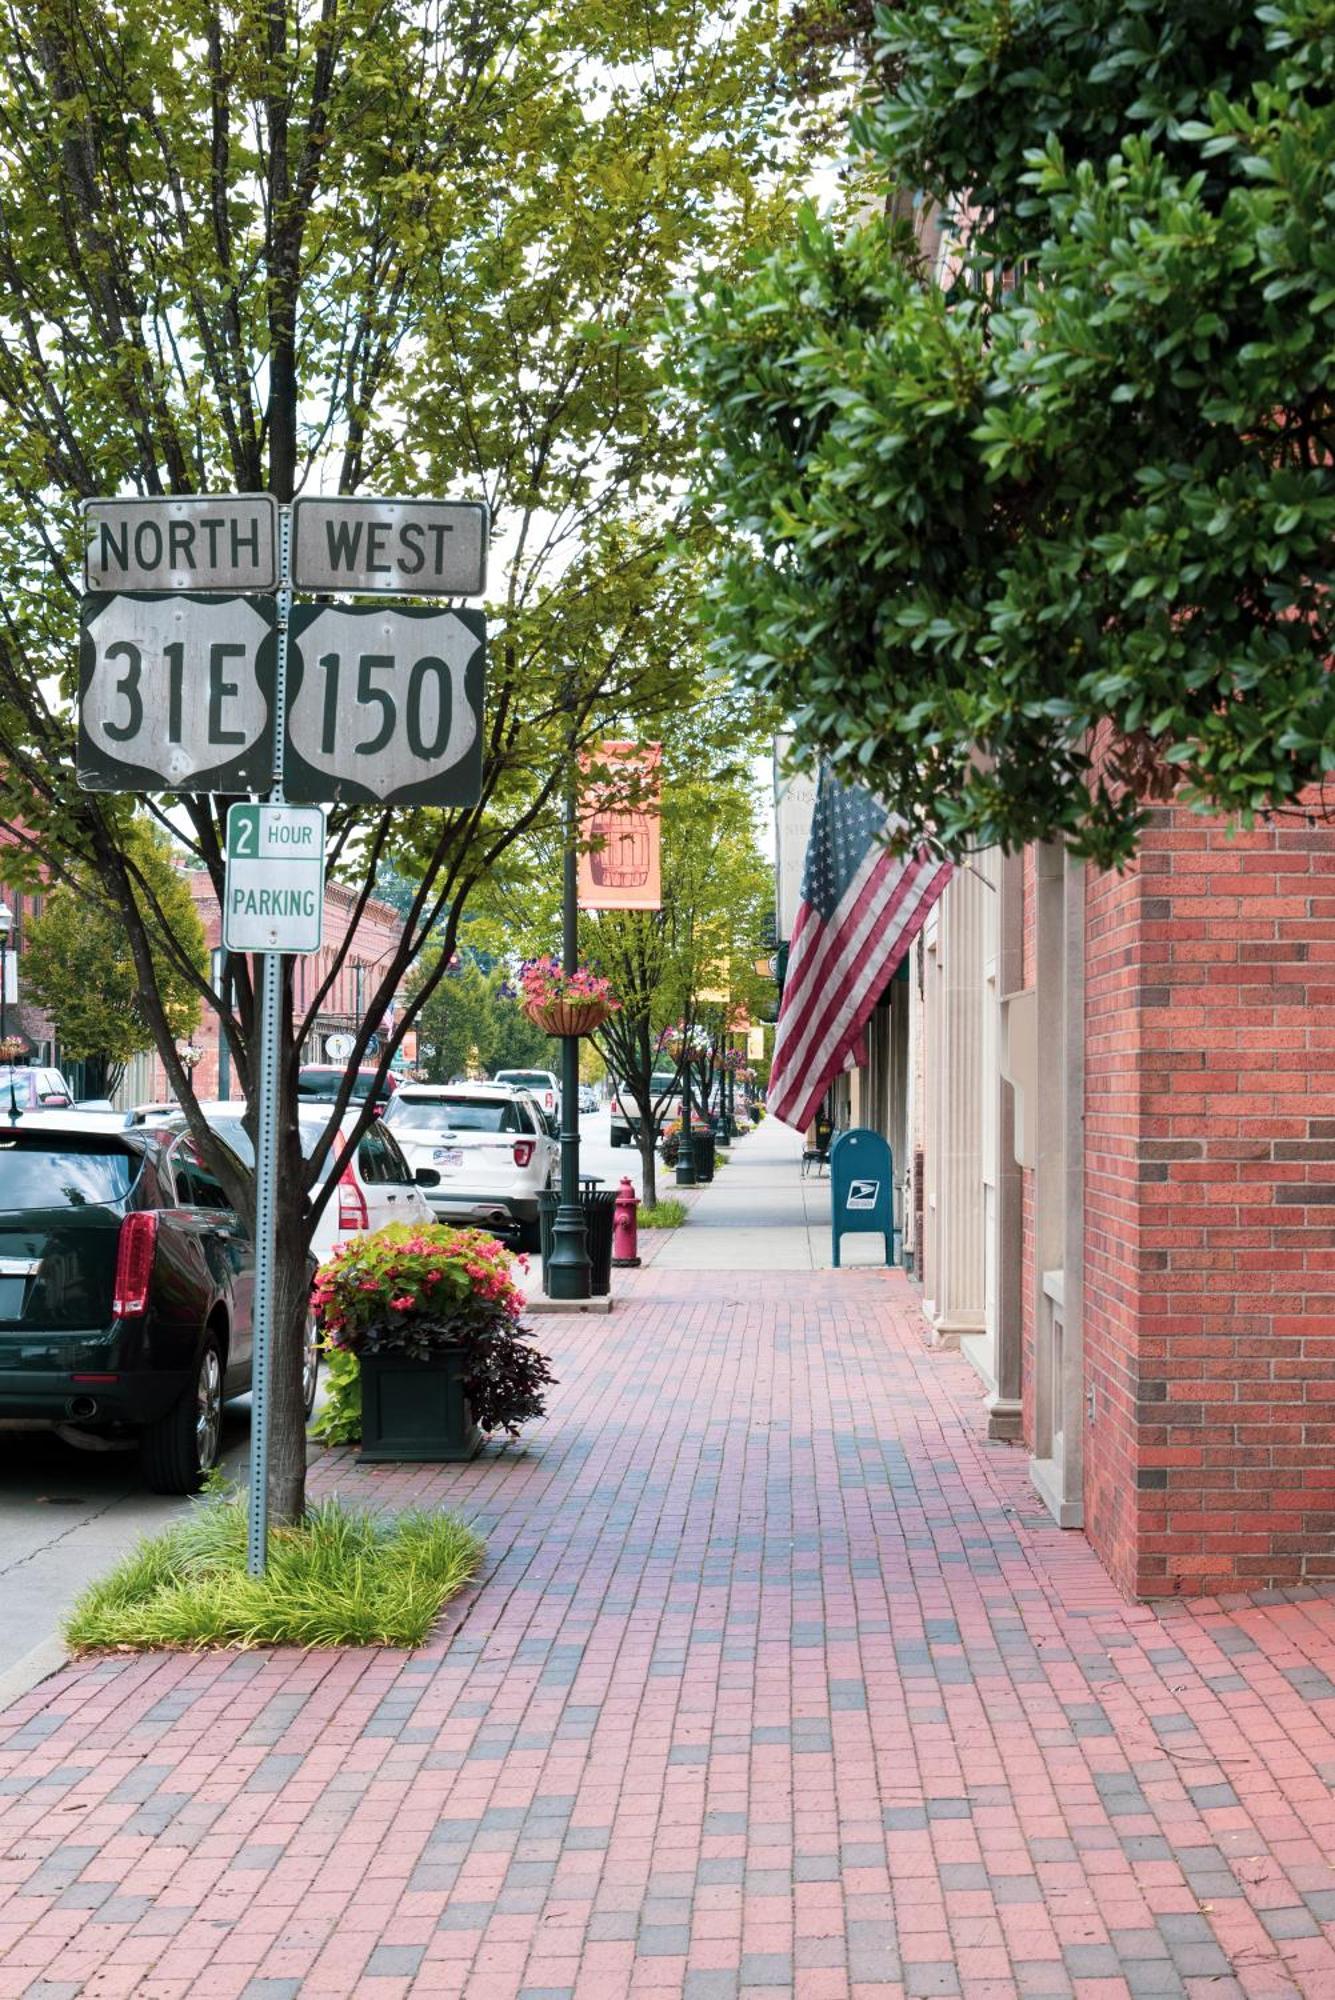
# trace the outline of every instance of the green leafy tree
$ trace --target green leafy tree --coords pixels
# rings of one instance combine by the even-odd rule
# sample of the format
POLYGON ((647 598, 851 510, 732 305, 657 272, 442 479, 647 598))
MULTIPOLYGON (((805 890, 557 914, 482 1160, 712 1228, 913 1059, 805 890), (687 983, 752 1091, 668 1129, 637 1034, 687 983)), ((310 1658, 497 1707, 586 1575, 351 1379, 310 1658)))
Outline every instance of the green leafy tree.
MULTIPOLYGON (((25 984, 32 997, 52 1018, 63 1056, 84 1062, 86 1095, 109 1095, 120 1081, 129 1060, 154 1046, 138 971, 117 903, 103 894, 97 878, 83 869, 47 893, 41 915, 31 921, 23 964, 25 984)), ((149 893, 135 896, 150 946, 162 1012, 175 1039, 186 1039, 197 1029, 202 1011, 198 988, 210 965, 205 937, 187 879, 175 864, 166 836, 139 819, 126 836, 149 893)))
MULTIPOLYGON (((364 899, 387 861, 412 885, 401 942, 367 995, 352 1070, 424 947, 438 953, 377 1058, 385 1069, 448 966, 467 901, 549 808, 571 747, 615 727, 661 732, 667 715, 696 696, 677 654, 710 536, 681 516, 691 421, 660 410, 655 317, 669 288, 701 263, 729 269, 773 230, 787 203, 773 49, 778 0, 621 10, 582 0, 539 14, 484 0, 464 15, 433 0, 284 0, 226 10, 212 0, 43 0, 0 16, 0 138, 6 170, 0 244, 0 807, 17 840, 95 876, 123 920, 146 1015, 175 1093, 238 1210, 250 1211, 254 1189, 211 1141, 180 1062, 139 898, 148 888, 127 836, 124 803, 78 790, 71 714, 83 499, 101 493, 331 490, 485 496, 496 524, 481 798, 471 809, 394 811, 335 804, 328 816, 331 869, 364 899)), ((300 1379, 311 1229, 337 1175, 320 1180, 351 1085, 308 1159, 297 1142, 295 1085, 299 1049, 347 952, 342 946, 302 1011, 283 972, 277 1291, 269 1491, 275 1521, 301 1514, 306 1470, 300 1379)), ((221 1027, 254 1118, 258 966, 238 958, 221 1027)), ((163 806, 222 895, 223 801, 194 795, 163 806)))
MULTIPOLYGON (((475 1068, 485 1073, 504 1068, 553 1068, 556 1043, 524 1015, 500 968, 486 969, 466 952, 433 990, 418 1016, 420 1067, 427 1081, 447 1082, 475 1068)), ((429 979, 434 968, 429 958, 423 962, 422 976, 429 979)))
POLYGON ((880 92, 858 122, 863 167, 880 183, 881 213, 853 228, 807 216, 793 241, 740 283, 721 273, 678 316, 678 380, 704 411, 698 474, 707 500, 737 533, 710 608, 714 656, 790 710, 800 749, 877 788, 903 817, 905 839, 929 838, 948 851, 1055 836, 1104 864, 1132 854, 1148 801, 1175 794, 1204 811, 1318 810, 1334 763, 1335 273, 1330 227, 1335 151, 1335 9, 1330 0, 1278 0, 1264 7, 1209 0, 902 1, 880 15, 880 92), (936 282, 901 211, 910 195, 936 207, 956 241, 936 282))

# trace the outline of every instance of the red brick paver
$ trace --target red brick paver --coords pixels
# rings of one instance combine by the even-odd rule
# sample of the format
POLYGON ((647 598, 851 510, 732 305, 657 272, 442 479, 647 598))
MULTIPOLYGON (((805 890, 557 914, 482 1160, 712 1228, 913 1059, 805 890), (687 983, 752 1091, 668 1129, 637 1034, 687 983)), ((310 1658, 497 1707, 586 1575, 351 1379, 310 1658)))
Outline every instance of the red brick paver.
POLYGON ((1335 1996, 1335 1601, 1312 1593, 1151 1608, 1122 1605, 1081 1538, 1057 1531, 1029 1491, 1023 1453, 985 1441, 974 1378, 958 1357, 928 1353, 905 1280, 880 1272, 703 1275, 660 1268, 637 1272, 611 1318, 541 1323, 561 1376, 551 1418, 527 1443, 457 1469, 358 1468, 353 1454, 327 1454, 312 1481, 387 1505, 446 1500, 477 1516, 490 1541, 487 1575, 424 1652, 109 1659, 65 1671, 0 1716, 0 1997, 267 2000, 406 1993, 500 2000, 802 1996, 804 2000, 1038 2000, 1335 1996))

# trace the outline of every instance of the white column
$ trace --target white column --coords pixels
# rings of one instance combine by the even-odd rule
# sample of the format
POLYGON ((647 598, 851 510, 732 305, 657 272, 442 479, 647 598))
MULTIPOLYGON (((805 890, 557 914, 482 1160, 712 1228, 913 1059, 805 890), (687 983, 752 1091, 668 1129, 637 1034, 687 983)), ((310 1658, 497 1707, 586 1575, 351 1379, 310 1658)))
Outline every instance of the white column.
POLYGON ((937 1154, 927 1182, 936 1199, 928 1312, 937 1341, 957 1345, 961 1335, 980 1332, 985 1323, 983 1140, 984 1136, 984 1031, 991 886, 974 871, 964 867, 955 873, 941 900, 935 977, 928 1001, 934 1017, 928 1045, 929 1083, 935 1102, 934 1134, 937 1154))

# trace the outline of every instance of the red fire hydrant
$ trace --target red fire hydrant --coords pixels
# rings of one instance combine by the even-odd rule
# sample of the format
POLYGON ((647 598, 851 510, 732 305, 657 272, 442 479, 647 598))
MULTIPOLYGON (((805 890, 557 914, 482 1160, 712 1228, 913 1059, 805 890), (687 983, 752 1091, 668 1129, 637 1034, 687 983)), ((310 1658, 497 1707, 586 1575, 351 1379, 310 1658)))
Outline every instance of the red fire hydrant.
POLYGON ((613 1266, 620 1268, 638 1267, 642 1263, 638 1253, 637 1230, 637 1218, 638 1200, 632 1183, 628 1177, 622 1177, 614 1206, 612 1258, 613 1266))

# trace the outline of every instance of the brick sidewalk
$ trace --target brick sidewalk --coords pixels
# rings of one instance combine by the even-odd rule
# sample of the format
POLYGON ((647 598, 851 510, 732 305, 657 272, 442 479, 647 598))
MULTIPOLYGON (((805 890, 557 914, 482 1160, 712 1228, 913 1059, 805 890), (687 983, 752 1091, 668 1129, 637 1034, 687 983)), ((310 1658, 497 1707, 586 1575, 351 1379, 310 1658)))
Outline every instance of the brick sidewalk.
POLYGON ((541 1322, 561 1377, 551 1418, 528 1443, 455 1470, 359 1469, 351 1453, 326 1454, 313 1481, 385 1505, 446 1500, 477 1516, 490 1539, 487 1575, 424 1653, 116 1658, 63 1672, 0 1716, 0 1997, 464 1995, 470 2000, 613 2000, 619 1996, 899 1997, 1335 1996, 1335 1600, 1311 1595, 1145 1609, 1122 1606, 1080 1537, 1057 1532, 1030 1495, 1022 1452, 986 1442, 968 1365, 925 1349, 908 1285, 887 1273, 700 1274, 658 1267, 636 1273, 613 1317, 541 1322))

